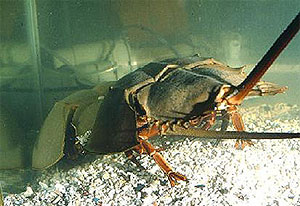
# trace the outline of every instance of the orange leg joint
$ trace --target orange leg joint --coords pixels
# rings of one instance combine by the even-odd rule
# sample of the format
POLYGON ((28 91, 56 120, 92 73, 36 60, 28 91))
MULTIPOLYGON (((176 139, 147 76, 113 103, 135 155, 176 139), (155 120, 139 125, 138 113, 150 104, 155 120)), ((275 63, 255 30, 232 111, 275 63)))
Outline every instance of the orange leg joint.
POLYGON ((158 152, 162 150, 163 149, 157 149, 147 141, 150 137, 156 136, 160 134, 161 132, 162 131, 167 130, 168 127, 165 125, 154 124, 152 126, 148 127, 144 124, 140 129, 138 137, 139 139, 140 144, 125 152, 125 154, 131 161, 137 165, 137 166, 142 167, 140 163, 138 162, 133 154, 133 150, 134 151, 140 154, 144 154, 146 153, 152 157, 156 163, 168 177, 168 179, 172 187, 178 182, 176 181, 186 181, 187 179, 185 176, 179 173, 173 171, 173 170, 166 161, 160 153, 158 152))
POLYGON ((187 179, 185 176, 179 173, 173 171, 173 170, 168 164, 161 154, 148 142, 146 140, 142 140, 140 141, 142 146, 146 151, 154 160, 156 163, 168 177, 168 179, 172 187, 180 180, 182 181, 186 181, 187 179))
MULTIPOLYGON (((233 125, 237 131, 244 131, 245 129, 244 123, 240 114, 237 112, 237 108, 234 106, 233 105, 230 109, 230 113, 233 125)), ((243 149, 247 146, 251 146, 254 145, 252 141, 251 140, 247 140, 239 139, 237 141, 236 139, 235 148, 238 149, 243 149)))

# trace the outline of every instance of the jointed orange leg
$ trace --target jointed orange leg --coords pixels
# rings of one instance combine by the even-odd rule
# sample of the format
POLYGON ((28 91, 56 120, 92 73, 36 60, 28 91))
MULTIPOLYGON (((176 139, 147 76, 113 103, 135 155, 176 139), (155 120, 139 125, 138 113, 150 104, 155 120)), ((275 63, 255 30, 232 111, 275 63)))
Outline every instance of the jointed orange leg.
POLYGON ((158 165, 168 177, 168 179, 172 187, 176 185, 175 184, 180 180, 185 181, 188 179, 185 176, 179 173, 173 171, 173 170, 168 164, 161 154, 148 142, 145 140, 141 139, 140 142, 143 148, 147 151, 148 155, 150 155, 158 165))
POLYGON ((210 113, 207 118, 209 118, 205 121, 207 122, 203 125, 202 129, 207 130, 215 123, 216 119, 216 112, 214 111, 210 113))
POLYGON ((168 164, 161 154, 158 152, 162 150, 163 149, 155 149, 153 145, 152 145, 146 140, 153 136, 160 134, 161 130, 166 130, 168 126, 164 125, 161 126, 157 124, 153 124, 152 126, 143 128, 139 131, 139 135, 138 140, 141 144, 136 146, 131 150, 129 150, 125 152, 126 156, 137 165, 142 167, 133 154, 133 150, 141 154, 148 153, 146 154, 150 155, 167 176, 170 182, 171 186, 175 186, 176 182, 180 180, 185 181, 188 179, 183 175, 179 173, 173 171, 173 170, 168 164))
POLYGON ((200 122, 205 122, 205 124, 201 126, 201 129, 206 130, 207 130, 215 123, 216 117, 216 112, 214 111, 211 112, 201 117, 199 117, 189 120, 189 125, 193 127, 196 126, 198 126, 202 123, 200 122))
MULTIPOLYGON (((245 131, 245 127, 241 116, 237 111, 237 108, 234 106, 232 106, 229 111, 231 112, 229 113, 231 117, 233 125, 237 131, 245 131)), ((254 145, 252 141, 250 140, 237 139, 235 144, 235 148, 238 149, 244 149, 246 145, 247 146, 251 146, 254 145)))

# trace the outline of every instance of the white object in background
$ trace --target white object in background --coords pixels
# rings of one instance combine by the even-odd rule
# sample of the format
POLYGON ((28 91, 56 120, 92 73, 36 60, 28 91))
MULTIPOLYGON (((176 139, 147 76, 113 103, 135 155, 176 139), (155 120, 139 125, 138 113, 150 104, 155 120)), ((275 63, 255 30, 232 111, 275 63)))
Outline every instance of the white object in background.
POLYGON ((242 43, 242 37, 239 33, 235 32, 229 32, 222 35, 222 42, 225 59, 227 64, 233 67, 239 67, 242 65, 243 65, 240 58, 241 57, 242 43))
POLYGON ((71 66, 77 78, 81 83, 88 84, 96 85, 101 81, 111 81, 116 80, 120 78, 126 74, 130 72, 130 66, 131 58, 129 45, 128 47, 123 40, 118 40, 114 42, 111 39, 106 41, 98 42, 86 44, 80 44, 67 48, 55 51, 54 62, 54 67, 58 69, 67 64, 71 66))

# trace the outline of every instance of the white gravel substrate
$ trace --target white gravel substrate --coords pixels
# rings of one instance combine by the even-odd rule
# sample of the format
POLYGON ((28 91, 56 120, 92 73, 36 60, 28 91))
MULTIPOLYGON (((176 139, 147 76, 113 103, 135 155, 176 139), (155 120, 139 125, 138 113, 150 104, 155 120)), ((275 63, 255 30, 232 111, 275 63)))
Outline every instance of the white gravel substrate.
MULTIPOLYGON (((214 146, 212 141, 186 140, 172 141, 159 146, 167 146, 166 150, 161 152, 175 170, 187 176, 189 182, 182 182, 171 188, 165 176, 151 158, 144 155, 140 159, 141 163, 147 170, 140 170, 127 159, 124 154, 106 155, 69 169, 57 166, 43 172, 37 181, 31 184, 24 193, 5 195, 5 205, 85 205, 201 205, 249 205, 253 206, 266 205, 300 205, 300 140, 263 140, 255 141, 255 146, 247 147, 243 150, 236 150, 234 146, 235 140, 222 141, 218 146, 214 146)), ((263 105, 258 107, 252 107, 241 110, 247 131, 267 132, 300 132, 300 107, 283 104, 278 104, 274 106, 263 105)), ((170 141, 163 137, 163 142, 170 141)))

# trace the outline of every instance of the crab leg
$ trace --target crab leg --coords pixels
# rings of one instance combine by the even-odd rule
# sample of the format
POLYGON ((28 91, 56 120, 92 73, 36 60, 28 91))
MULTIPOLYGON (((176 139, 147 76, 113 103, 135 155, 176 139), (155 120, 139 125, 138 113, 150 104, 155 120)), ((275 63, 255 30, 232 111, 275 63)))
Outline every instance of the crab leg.
POLYGON ((205 121, 205 117, 203 120, 204 121, 206 122, 201 128, 205 130, 207 130, 215 123, 216 117, 216 113, 215 111, 210 114, 209 115, 207 120, 205 121))
POLYGON ((268 51, 251 72, 247 77, 237 88, 238 92, 232 96, 227 99, 228 102, 233 105, 239 105, 265 73, 279 55, 292 39, 297 33, 299 31, 300 25, 300 13, 298 13, 298 14, 295 18, 286 29, 279 37, 268 51))
MULTIPOLYGON (((245 131, 245 128, 243 120, 241 115, 238 113, 237 108, 235 105, 231 105, 229 109, 229 114, 232 120, 233 125, 237 132, 238 131, 245 131)), ((246 145, 251 146, 253 145, 253 142, 250 140, 237 139, 236 141, 235 148, 238 149, 240 149, 238 148, 244 149, 246 145)))
MULTIPOLYGON (((145 125, 141 127, 138 133, 138 141, 141 143, 130 150, 129 150, 125 152, 126 156, 139 167, 142 167, 140 163, 136 160, 135 156, 133 156, 133 150, 141 154, 146 153, 153 158, 156 163, 168 177, 170 183, 172 187, 180 180, 185 181, 188 179, 183 175, 179 173, 175 172, 174 172, 167 162, 159 152, 161 149, 157 149, 146 140, 154 136, 160 135, 161 131, 163 131, 167 129, 167 125, 162 125, 161 127, 157 124, 153 124, 152 126, 148 127, 145 125)), ((140 120, 138 123, 142 123, 140 120)))
MULTIPOLYGON (((194 137, 202 138, 225 139, 277 139, 296 138, 300 138, 300 133, 253 133, 230 131, 225 132, 221 131, 209 131, 197 128, 185 128, 179 125, 172 125, 172 130, 167 128, 169 127, 164 124, 160 127, 158 124, 154 124, 149 127, 145 125, 141 127, 138 133, 138 140, 140 144, 125 153, 127 157, 137 165, 141 166, 139 162, 135 158, 132 153, 132 150, 134 150, 141 154, 146 153, 153 158, 156 163, 168 177, 168 179, 172 187, 179 181, 185 181, 188 179, 183 175, 174 171, 167 162, 159 152, 161 150, 155 148, 146 140, 151 137, 161 135, 161 134, 171 136, 183 136, 187 138, 196 138, 194 137)), ((237 120, 236 126, 238 130, 243 129, 243 121, 239 118, 239 114, 234 111, 232 115, 235 122, 237 120)))
POLYGON ((182 181, 186 181, 187 179, 185 176, 179 173, 173 171, 173 170, 168 164, 161 154, 148 142, 145 140, 140 140, 142 147, 146 150, 147 154, 151 156, 159 167, 163 170, 163 171, 168 177, 170 183, 172 187, 175 186, 176 182, 180 180, 182 181))

